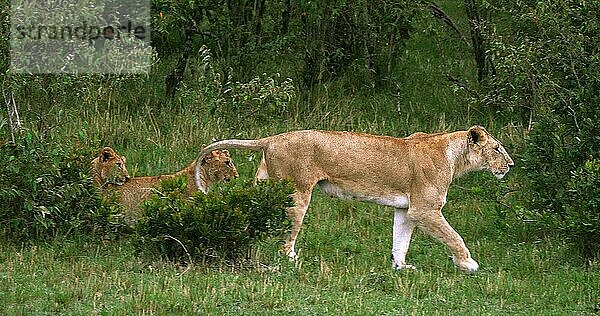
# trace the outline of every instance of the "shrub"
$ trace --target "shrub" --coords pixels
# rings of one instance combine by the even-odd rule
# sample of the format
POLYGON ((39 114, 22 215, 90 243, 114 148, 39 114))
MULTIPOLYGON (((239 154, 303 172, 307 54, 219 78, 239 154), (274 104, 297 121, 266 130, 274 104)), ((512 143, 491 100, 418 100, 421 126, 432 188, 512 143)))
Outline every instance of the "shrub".
POLYGON ((84 147, 80 144, 70 145, 51 140, 45 140, 30 132, 26 132, 13 144, 0 146, 0 220, 1 234, 5 239, 20 242, 30 239, 45 238, 62 234, 66 235, 91 231, 103 234, 120 226, 117 208, 103 200, 93 185, 89 172, 92 150, 84 147))
POLYGON ((201 46, 197 58, 190 60, 189 70, 190 78, 179 87, 179 95, 182 103, 197 104, 208 109, 209 113, 226 121, 229 125, 242 126, 250 126, 256 122, 279 120, 286 118, 297 95, 297 88, 292 78, 284 78, 278 73, 271 75, 264 73, 258 76, 254 76, 248 82, 235 81, 233 69, 226 71, 219 71, 219 66, 213 57, 213 53, 205 46, 201 46))
POLYGON ((235 82, 227 82, 226 88, 221 97, 216 102, 217 106, 216 111, 218 114, 231 116, 237 114, 237 121, 244 122, 248 120, 259 121, 280 117, 287 112, 288 104, 295 98, 296 92, 292 79, 288 78, 282 81, 279 74, 272 77, 264 75, 255 77, 247 83, 235 82))
POLYGON ((537 225, 539 231, 554 234, 561 232, 565 234, 560 238, 569 238, 584 256, 595 256, 590 250, 595 241, 586 237, 600 229, 599 222, 581 220, 597 217, 597 211, 587 203, 597 191, 580 187, 598 175, 589 170, 589 157, 600 152, 600 127, 597 123, 600 116, 599 101, 600 78, 597 74, 600 70, 600 52, 597 48, 597 35, 600 30, 598 15, 600 3, 575 1, 539 1, 530 4, 499 0, 494 0, 499 16, 510 17, 511 33, 509 37, 496 34, 491 47, 497 68, 497 75, 494 79, 494 90, 486 94, 486 101, 523 115, 523 122, 529 123, 531 128, 526 147, 521 159, 521 164, 526 172, 523 183, 528 190, 523 190, 524 207, 517 208, 537 225))
POLYGON ((228 260, 234 260, 247 253, 253 244, 272 236, 277 236, 290 227, 286 209, 293 205, 290 195, 294 191, 288 181, 264 181, 252 186, 249 181, 236 181, 215 187, 206 195, 197 192, 190 200, 184 197, 186 182, 182 177, 164 181, 152 198, 142 203, 142 217, 135 226, 138 249, 157 253, 172 260, 185 261, 191 258, 209 261, 216 258, 228 260))
POLYGON ((594 159, 590 159, 572 175, 571 180, 568 185, 565 199, 567 202, 564 208, 564 219, 559 227, 572 239, 585 258, 597 257, 600 246, 600 160, 594 159))

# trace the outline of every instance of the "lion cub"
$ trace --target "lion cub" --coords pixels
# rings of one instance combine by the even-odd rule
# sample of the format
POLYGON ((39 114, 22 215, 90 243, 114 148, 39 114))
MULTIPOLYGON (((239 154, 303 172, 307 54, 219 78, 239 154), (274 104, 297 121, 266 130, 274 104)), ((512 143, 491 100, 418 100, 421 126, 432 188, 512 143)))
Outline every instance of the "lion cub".
MULTIPOLYGON (((139 216, 139 204, 150 197, 154 189, 158 187, 161 181, 183 175, 187 177, 187 186, 185 194, 190 195, 197 190, 194 181, 194 172, 196 165, 196 159, 177 172, 172 174, 153 176, 130 177, 126 168, 126 160, 124 156, 119 156, 111 147, 106 147, 101 150, 100 155, 92 161, 92 174, 95 184, 105 192, 110 191, 116 192, 127 213, 125 214, 129 219, 133 219, 139 216)), ((206 184, 206 191, 213 184, 222 181, 228 181, 232 178, 237 178, 239 175, 231 157, 227 150, 216 150, 211 152, 201 161, 200 168, 201 172, 208 180, 206 184)))
POLYGON ((123 156, 119 156, 111 147, 104 147, 100 152, 99 156, 92 160, 92 168, 91 172, 94 183, 96 186, 102 188, 110 184, 121 185, 127 181, 130 177, 126 168, 126 158, 123 156))

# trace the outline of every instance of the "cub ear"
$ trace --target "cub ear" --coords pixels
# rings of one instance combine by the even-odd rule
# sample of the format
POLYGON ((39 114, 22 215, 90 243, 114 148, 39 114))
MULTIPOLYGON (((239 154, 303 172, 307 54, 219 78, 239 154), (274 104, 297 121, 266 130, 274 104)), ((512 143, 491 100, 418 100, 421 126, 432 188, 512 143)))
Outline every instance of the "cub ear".
POLYGON ((105 162, 110 159, 114 157, 116 154, 114 150, 112 148, 108 147, 104 147, 101 152, 101 156, 100 160, 103 162, 105 162))
POLYGON ((203 144, 201 146, 201 150, 204 150, 206 146, 207 145, 203 144))
POLYGON ((473 126, 468 130, 469 143, 478 145, 483 146, 487 143, 488 139, 487 132, 484 127, 478 126, 473 126))

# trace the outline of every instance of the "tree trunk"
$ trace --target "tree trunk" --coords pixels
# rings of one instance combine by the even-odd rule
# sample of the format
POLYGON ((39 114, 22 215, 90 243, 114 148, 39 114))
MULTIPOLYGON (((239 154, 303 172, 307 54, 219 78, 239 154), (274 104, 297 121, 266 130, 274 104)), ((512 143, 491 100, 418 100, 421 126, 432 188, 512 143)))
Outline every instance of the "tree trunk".
POLYGON ((282 16, 281 35, 287 35, 289 31, 289 26, 291 14, 292 7, 291 4, 291 0, 285 0, 285 7, 282 12, 282 16))
POLYGON ((472 46, 477 67, 478 79, 480 83, 484 82, 489 76, 495 74, 495 70, 492 62, 486 54, 485 41, 483 34, 483 29, 484 23, 481 17, 479 5, 477 4, 475 0, 465 0, 465 5, 466 11, 469 21, 472 46))
POLYGON ((431 13, 435 18, 439 19, 449 26, 452 30, 456 32, 459 37, 468 45, 469 45, 469 43, 464 35, 460 30, 455 22, 443 11, 441 7, 434 2, 431 2, 428 7, 431 13))
POLYGON ((186 28, 185 33, 185 42, 182 54, 175 68, 165 79, 166 93, 167 96, 172 99, 175 95, 176 90, 178 86, 183 79, 184 73, 191 54, 193 43, 193 36, 198 34, 197 26, 203 17, 203 8, 198 5, 195 9, 193 23, 186 28))

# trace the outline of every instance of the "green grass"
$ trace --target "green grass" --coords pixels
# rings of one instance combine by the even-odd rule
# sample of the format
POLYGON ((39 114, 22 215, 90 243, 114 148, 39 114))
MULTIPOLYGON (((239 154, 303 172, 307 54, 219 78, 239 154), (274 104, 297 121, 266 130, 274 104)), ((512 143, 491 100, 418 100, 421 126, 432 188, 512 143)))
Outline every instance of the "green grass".
POLYGON ((69 315, 177 314, 308 315, 340 314, 357 315, 448 315, 501 315, 506 314, 529 315, 582 315, 597 312, 600 289, 600 275, 592 269, 581 268, 569 258, 565 245, 558 241, 521 242, 500 237, 490 221, 495 215, 494 206, 469 199, 474 209, 462 210, 463 203, 451 200, 446 211, 448 219, 464 237, 474 256, 481 265, 481 271, 472 275, 461 273, 452 265, 447 248, 421 233, 415 233, 408 258, 419 268, 415 271, 392 272, 390 257, 392 212, 389 208, 332 199, 317 193, 299 241, 300 259, 296 266, 277 253, 280 241, 276 240, 260 245, 256 250, 252 261, 235 265, 194 265, 188 269, 160 260, 137 256, 129 240, 101 243, 88 240, 70 241, 56 240, 30 247, 0 246, 0 315, 64 314, 69 315))

